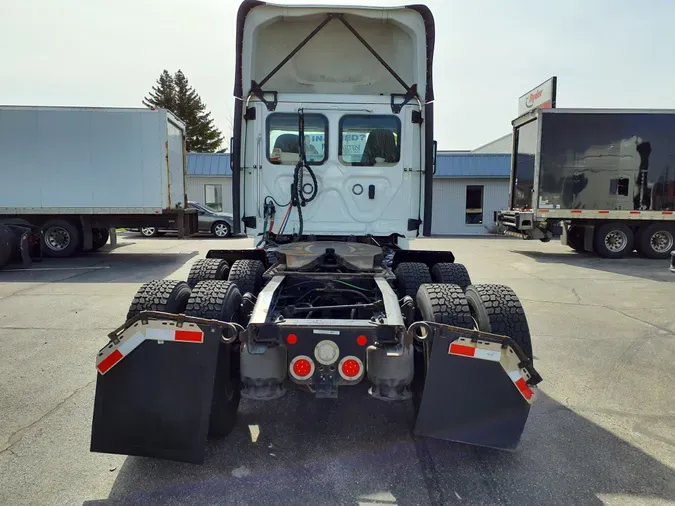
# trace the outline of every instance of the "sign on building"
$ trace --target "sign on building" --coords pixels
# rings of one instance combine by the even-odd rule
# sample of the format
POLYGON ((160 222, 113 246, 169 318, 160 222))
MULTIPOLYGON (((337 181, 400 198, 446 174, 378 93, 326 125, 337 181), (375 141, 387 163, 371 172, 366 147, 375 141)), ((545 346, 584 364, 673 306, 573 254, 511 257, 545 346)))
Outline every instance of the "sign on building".
POLYGON ((556 108, 557 81, 557 77, 555 76, 531 90, 519 98, 518 111, 518 117, 532 110, 540 108, 556 108))

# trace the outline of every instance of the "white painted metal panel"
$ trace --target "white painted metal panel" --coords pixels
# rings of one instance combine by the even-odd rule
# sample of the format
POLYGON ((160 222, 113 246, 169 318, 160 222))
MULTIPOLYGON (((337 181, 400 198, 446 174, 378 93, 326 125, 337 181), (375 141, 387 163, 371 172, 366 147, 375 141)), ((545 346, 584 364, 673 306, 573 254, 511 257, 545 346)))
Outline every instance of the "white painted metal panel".
POLYGON ((432 233, 440 235, 484 235, 489 233, 490 229, 494 227, 493 212, 504 208, 508 200, 508 179, 467 179, 439 178, 434 181, 432 233), (483 223, 479 225, 469 225, 465 223, 466 213, 466 188, 470 185, 483 186, 483 223))
MULTIPOLYGON (((167 112, 162 110, 37 107, 0 107, 0 214, 69 213, 81 214, 130 213, 155 213, 169 207, 169 180, 167 170, 167 112)), ((182 178, 177 176, 174 190, 184 195, 184 172, 182 178)))

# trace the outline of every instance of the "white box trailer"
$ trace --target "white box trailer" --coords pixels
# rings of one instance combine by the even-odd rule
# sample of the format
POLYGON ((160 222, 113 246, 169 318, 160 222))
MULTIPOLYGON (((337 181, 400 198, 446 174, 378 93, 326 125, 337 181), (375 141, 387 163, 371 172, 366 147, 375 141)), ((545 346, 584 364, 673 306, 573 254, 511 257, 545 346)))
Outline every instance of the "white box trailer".
POLYGON ((161 109, 42 107, 0 106, 0 219, 11 220, 21 219, 42 227, 44 235, 43 249, 46 255, 60 257, 69 256, 79 250, 97 249, 107 242, 109 228, 147 226, 176 227, 181 235, 190 234, 195 228, 196 216, 187 210, 185 156, 185 125, 169 111, 161 109))

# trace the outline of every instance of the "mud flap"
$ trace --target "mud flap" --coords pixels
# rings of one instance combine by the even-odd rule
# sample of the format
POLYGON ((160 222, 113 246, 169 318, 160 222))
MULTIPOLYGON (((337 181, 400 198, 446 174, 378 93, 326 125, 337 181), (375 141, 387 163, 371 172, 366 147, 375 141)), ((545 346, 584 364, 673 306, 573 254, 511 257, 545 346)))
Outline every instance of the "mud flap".
MULTIPOLYGON (((176 340, 138 339, 136 346, 101 374, 100 363, 96 389, 90 451, 159 458, 199 464, 203 463, 220 343, 220 332, 204 330, 201 342, 189 339, 185 343, 176 340)), ((137 330, 137 334, 124 337, 120 345, 121 351, 143 332, 137 330)), ((117 350, 112 344, 100 351, 114 360, 117 350)), ((186 331, 175 330, 176 334, 186 331)), ((175 326, 169 332, 173 335, 175 326)))
POLYGON ((416 422, 415 433, 423 436, 505 450, 514 450, 519 443, 529 412, 534 393, 530 386, 542 380, 522 353, 510 339, 489 334, 445 326, 441 331, 430 326, 434 334, 422 398, 416 422))

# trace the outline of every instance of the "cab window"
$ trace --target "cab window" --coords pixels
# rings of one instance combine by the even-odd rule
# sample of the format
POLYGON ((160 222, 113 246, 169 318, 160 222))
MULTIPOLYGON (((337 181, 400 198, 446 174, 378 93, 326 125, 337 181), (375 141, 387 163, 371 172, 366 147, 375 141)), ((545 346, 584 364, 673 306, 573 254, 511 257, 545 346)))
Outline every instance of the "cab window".
POLYGON ((401 124, 398 117, 391 115, 345 115, 340 121, 340 136, 339 157, 342 164, 356 166, 392 166, 400 161, 400 138, 401 124))
MULTIPOLYGON (((299 160, 299 114, 285 113, 275 113, 268 116, 267 123, 267 157, 270 162, 277 165, 296 165, 299 160)), ((307 161, 312 164, 323 164, 327 158, 328 121, 325 116, 318 114, 304 114, 305 124, 304 130, 305 152, 307 161)))

